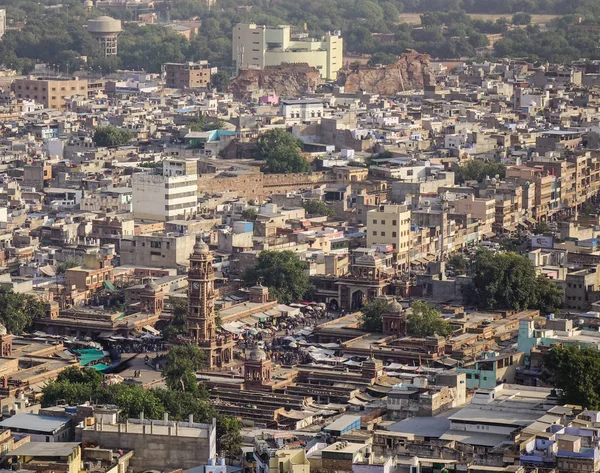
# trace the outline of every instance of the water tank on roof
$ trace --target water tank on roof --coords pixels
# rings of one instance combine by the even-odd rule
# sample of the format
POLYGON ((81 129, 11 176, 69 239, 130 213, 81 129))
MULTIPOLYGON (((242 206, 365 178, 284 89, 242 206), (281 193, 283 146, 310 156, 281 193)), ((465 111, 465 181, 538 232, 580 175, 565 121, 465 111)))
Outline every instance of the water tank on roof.
POLYGON ((88 20, 88 31, 93 35, 98 35, 107 34, 107 35, 120 33, 122 30, 121 20, 114 19, 108 16, 101 16, 96 18, 88 20))

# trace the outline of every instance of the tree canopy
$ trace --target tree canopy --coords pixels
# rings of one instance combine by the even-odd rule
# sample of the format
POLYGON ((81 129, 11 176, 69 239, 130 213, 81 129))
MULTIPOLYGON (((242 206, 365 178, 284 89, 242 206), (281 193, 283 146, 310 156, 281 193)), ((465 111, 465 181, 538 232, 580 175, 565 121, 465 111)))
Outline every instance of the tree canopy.
POLYGON ((449 265, 453 266, 457 274, 464 274, 467 268, 467 259, 461 254, 455 254, 450 257, 448 261, 449 265))
POLYGON ((132 132, 128 130, 115 127, 111 125, 103 126, 96 127, 93 139, 96 145, 102 147, 119 146, 127 144, 132 140, 134 136, 132 132))
POLYGON ((600 409, 600 352, 595 348, 588 347, 584 348, 574 345, 568 345, 564 346, 554 345, 548 352, 544 354, 543 361, 544 372, 542 378, 547 383, 562 391, 561 402, 583 406, 588 409, 596 410, 600 409))
POLYGON ((308 215, 317 216, 322 216, 333 217, 335 214, 335 210, 327 205, 324 201, 316 199, 312 199, 304 202, 303 207, 306 211, 308 215))
POLYGON ((27 295, 13 292, 11 289, 0 287, 0 321, 5 326, 9 333, 18 335, 24 331, 30 329, 35 319, 44 317, 46 310, 45 304, 37 298, 31 295, 27 295))
POLYGON ((195 345, 187 344, 183 345, 176 345, 171 347, 166 357, 166 365, 162 373, 169 389, 175 391, 184 391, 196 393, 198 388, 198 384, 196 380, 196 372, 205 366, 206 362, 204 352, 195 345))
POLYGON ((236 23, 288 24, 300 28, 306 24, 313 35, 317 36, 333 30, 343 30, 347 52, 375 55, 375 64, 384 63, 409 48, 443 59, 463 57, 475 57, 477 48, 488 46, 487 34, 506 34, 488 52, 498 57, 526 57, 532 60, 569 61, 575 57, 598 59, 600 54, 596 47, 600 38, 600 32, 568 27, 581 17, 584 24, 597 24, 600 17, 600 6, 596 0, 579 0, 574 3, 567 0, 431 0, 283 0, 276 2, 249 0, 250 9, 240 11, 235 0, 221 0, 218 9, 208 8, 207 3, 191 0, 159 3, 154 7, 161 24, 139 26, 136 22, 139 12, 134 9, 109 8, 86 10, 80 0, 64 0, 57 5, 55 0, 0 0, 0 6, 6 7, 9 20, 26 21, 22 30, 8 30, 0 43, 0 62, 23 73, 31 71, 36 63, 42 62, 53 65, 62 72, 72 73, 82 68, 92 72, 110 72, 124 68, 159 73, 163 63, 204 60, 220 69, 211 82, 217 89, 223 89, 233 68, 231 53, 231 30, 236 23), (132 23, 124 23, 117 56, 103 57, 97 43, 84 26, 87 18, 107 14, 132 23), (202 33, 188 39, 163 26, 167 18, 182 20, 197 18, 202 22, 202 33), (539 13, 565 15, 539 28, 528 15, 539 13), (404 22, 404 12, 421 13, 421 24, 411 24, 404 22), (506 15, 497 19, 483 19, 469 15, 482 13, 506 15), (526 25, 508 29, 510 23, 526 25))
POLYGON ((382 332, 383 324, 382 316, 386 311, 389 305, 389 301, 382 299, 374 299, 364 305, 361 309, 360 323, 363 329, 370 332, 382 332))
POLYGON ((91 369, 71 367, 60 373, 56 380, 49 382, 42 390, 43 397, 42 401, 43 407, 54 406, 60 401, 72 405, 76 405, 89 401, 101 404, 113 404, 122 410, 122 418, 138 418, 142 412, 147 419, 162 419, 165 412, 172 420, 179 421, 186 420, 191 413, 197 421, 208 423, 215 417, 217 421, 217 448, 219 456, 231 458, 241 453, 242 438, 240 434, 240 424, 238 420, 219 414, 209 403, 206 389, 200 388, 186 391, 157 388, 145 389, 141 386, 122 383, 109 385, 102 383, 103 375, 91 369))
POLYGON ((449 323, 441 318, 441 313, 425 302, 419 301, 411 303, 411 310, 408 315, 407 324, 407 331, 408 335, 420 337, 431 336, 436 335, 445 336, 450 334, 451 330, 449 323))
POLYGON ((512 252, 495 254, 485 249, 480 249, 477 253, 470 274, 472 279, 471 284, 464 289, 463 294, 465 304, 476 306, 481 309, 511 309, 515 310, 538 309, 543 313, 553 312, 559 308, 562 303, 562 293, 554 281, 549 280, 542 276, 537 277, 534 266, 529 259, 512 252))
POLYGON ((253 285, 260 282, 269 288, 270 296, 285 304, 296 302, 303 299, 307 293, 312 289, 307 272, 307 264, 299 259, 297 255, 291 251, 276 251, 266 250, 261 252, 258 258, 256 266, 247 270, 244 274, 244 279, 247 285, 253 285))
POLYGON ((167 340, 173 341, 179 335, 186 333, 186 324, 187 302, 185 299, 176 299, 170 303, 173 315, 167 326, 162 331, 163 337, 167 340))
POLYGON ((256 158, 265 161, 264 171, 268 173, 298 173, 310 171, 310 165, 306 159, 300 152, 302 146, 302 142, 294 137, 289 133, 281 129, 272 129, 259 136, 257 143, 257 149, 256 158))
POLYGON ((245 221, 255 221, 257 218, 258 212, 255 207, 250 207, 242 211, 241 216, 245 221))
POLYGON ((491 162, 486 162, 478 159, 474 159, 461 164, 453 164, 452 171, 455 172, 455 177, 456 183, 460 184, 469 180, 475 180, 478 182, 482 182, 487 177, 494 178, 497 174, 502 180, 505 176, 506 170, 506 166, 501 163, 491 162))

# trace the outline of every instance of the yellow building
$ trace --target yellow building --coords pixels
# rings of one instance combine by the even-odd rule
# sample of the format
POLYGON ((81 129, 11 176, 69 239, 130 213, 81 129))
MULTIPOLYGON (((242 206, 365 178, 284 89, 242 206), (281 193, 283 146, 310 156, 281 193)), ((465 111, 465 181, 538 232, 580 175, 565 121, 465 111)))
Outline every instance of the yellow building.
POLYGON ((232 57, 238 68, 243 67, 262 69, 268 66, 275 66, 285 63, 307 63, 320 71, 322 79, 335 80, 343 64, 343 40, 340 36, 329 33, 319 40, 310 37, 305 33, 292 36, 290 25, 283 25, 272 27, 261 25, 240 23, 234 27, 232 41, 232 57))
POLYGON ((61 110, 65 110, 67 106, 67 99, 77 96, 88 98, 88 81, 85 79, 80 79, 76 77, 70 78, 29 78, 16 79, 11 86, 16 98, 32 100, 43 105, 46 108, 61 110))
POLYGON ((12 456, 16 456, 22 469, 36 471, 52 471, 64 473, 79 473, 82 465, 81 458, 81 448, 79 443, 73 442, 29 442, 8 453, 12 456))
POLYGON ((374 245, 391 245, 397 256, 397 262, 400 267, 407 265, 411 241, 410 223, 411 213, 405 205, 381 205, 377 209, 369 211, 367 215, 367 246, 371 247, 374 245))
POLYGON ((283 449, 277 451, 275 455, 269 458, 269 473, 310 473, 310 464, 306 457, 304 449, 283 449))
POLYGON ((486 228, 485 231, 489 231, 495 220, 495 199, 485 198, 476 198, 470 193, 465 199, 458 199, 452 202, 454 209, 457 214, 470 214, 474 218, 480 220, 486 228))

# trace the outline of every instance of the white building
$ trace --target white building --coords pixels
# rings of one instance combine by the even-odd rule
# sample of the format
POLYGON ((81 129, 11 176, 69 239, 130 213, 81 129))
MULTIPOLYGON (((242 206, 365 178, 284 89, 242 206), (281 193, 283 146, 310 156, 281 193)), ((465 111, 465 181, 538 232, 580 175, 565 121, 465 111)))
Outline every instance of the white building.
POLYGON ((196 162, 182 160, 164 160, 163 165, 163 174, 141 173, 133 174, 132 179, 133 194, 132 203, 134 218, 167 221, 177 219, 186 218, 196 213, 197 207, 197 185, 196 162))
POLYGON ((280 103, 280 113, 285 119, 287 125, 292 124, 298 124, 309 121, 319 121, 323 115, 323 104, 321 101, 312 99, 301 99, 297 100, 282 100, 280 103))
POLYGON ((1 39, 4 35, 6 31, 6 10, 4 9, 0 9, 0 37, 1 39))
POLYGON ((343 40, 339 35, 329 33, 320 40, 308 37, 309 34, 295 35, 293 40, 289 24, 272 27, 261 25, 240 23, 234 27, 232 42, 232 58, 236 63, 237 68, 244 67, 263 69, 268 66, 275 66, 285 63, 307 63, 320 71, 322 79, 335 80, 339 69, 343 66, 343 40))

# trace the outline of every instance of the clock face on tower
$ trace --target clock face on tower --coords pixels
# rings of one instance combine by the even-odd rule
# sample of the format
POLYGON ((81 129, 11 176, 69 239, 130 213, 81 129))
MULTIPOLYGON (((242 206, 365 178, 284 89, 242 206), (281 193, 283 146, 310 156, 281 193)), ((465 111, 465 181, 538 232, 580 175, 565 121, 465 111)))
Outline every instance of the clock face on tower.
POLYGON ((199 290, 200 284, 198 282, 194 282, 192 286, 193 286, 193 288, 197 290, 198 288, 199 290))

